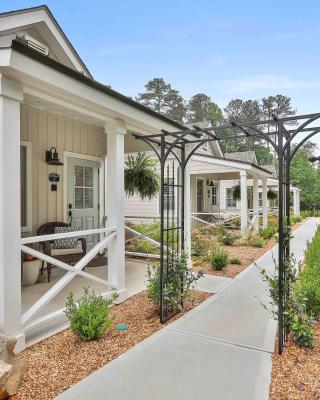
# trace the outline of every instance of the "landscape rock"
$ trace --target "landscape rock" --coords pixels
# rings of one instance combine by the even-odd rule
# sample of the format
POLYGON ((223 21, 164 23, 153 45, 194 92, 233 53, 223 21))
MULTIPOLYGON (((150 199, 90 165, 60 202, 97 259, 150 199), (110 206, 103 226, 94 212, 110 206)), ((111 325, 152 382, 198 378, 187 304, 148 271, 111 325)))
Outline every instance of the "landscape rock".
POLYGON ((23 377, 24 373, 26 369, 25 362, 21 359, 15 354, 14 349, 16 344, 16 340, 14 337, 2 334, 0 334, 0 400, 6 399, 10 396, 16 394, 23 377))

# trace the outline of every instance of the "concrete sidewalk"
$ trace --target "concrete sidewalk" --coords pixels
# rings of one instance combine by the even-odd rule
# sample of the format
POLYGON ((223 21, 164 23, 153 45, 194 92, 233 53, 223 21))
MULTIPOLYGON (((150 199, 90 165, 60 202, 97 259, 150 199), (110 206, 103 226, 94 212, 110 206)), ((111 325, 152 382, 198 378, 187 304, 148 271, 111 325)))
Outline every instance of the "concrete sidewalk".
MULTIPOLYGON (((276 324, 261 304, 268 302, 267 288, 260 275, 256 266, 252 265, 234 279, 207 277, 199 283, 199 289, 209 291, 213 288, 216 294, 181 318, 137 345, 118 358, 100 369, 59 396, 58 400, 96 400, 100 399, 139 400, 267 400, 271 375, 271 355, 273 351, 276 333, 276 324)), ((319 219, 311 218, 294 232, 291 249, 296 260, 302 260, 307 240, 312 239, 319 219)), ((256 264, 272 272, 274 266, 272 256, 277 257, 277 246, 260 258, 256 264)))

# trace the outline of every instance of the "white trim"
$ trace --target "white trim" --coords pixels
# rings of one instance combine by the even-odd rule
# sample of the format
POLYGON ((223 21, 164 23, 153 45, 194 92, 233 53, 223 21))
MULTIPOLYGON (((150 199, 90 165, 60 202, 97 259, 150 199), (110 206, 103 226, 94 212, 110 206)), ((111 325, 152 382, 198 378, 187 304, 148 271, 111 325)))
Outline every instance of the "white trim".
POLYGON ((64 222, 67 222, 68 218, 68 207, 67 203, 68 193, 68 158, 76 158, 84 160, 95 161, 99 163, 99 211, 99 227, 104 227, 105 205, 105 200, 104 196, 105 190, 105 158, 101 157, 86 155, 78 153, 68 152, 70 151, 64 151, 63 156, 64 162, 63 179, 64 177, 63 194, 63 214, 64 222))
POLYGON ((27 141, 20 141, 20 146, 26 147, 26 204, 26 209, 27 225, 25 226, 21 226, 21 232, 31 232, 32 230, 32 174, 32 146, 31 142, 27 141))

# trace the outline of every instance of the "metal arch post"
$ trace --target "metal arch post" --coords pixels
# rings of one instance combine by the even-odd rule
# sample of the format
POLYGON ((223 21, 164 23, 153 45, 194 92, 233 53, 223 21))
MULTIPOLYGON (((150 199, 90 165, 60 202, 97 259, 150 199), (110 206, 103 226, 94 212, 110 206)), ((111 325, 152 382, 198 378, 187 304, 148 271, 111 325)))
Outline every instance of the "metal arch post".
POLYGON ((161 137, 160 160, 160 171, 161 169, 160 178, 160 322, 162 323, 164 322, 163 315, 164 304, 163 303, 163 295, 164 277, 164 273, 163 269, 164 265, 164 178, 165 158, 164 160, 165 152, 165 143, 164 134, 162 134, 161 137))
POLYGON ((283 147, 283 136, 282 121, 278 119, 278 151, 279 173, 278 172, 279 180, 279 187, 278 191, 279 195, 279 201, 278 208, 279 206, 278 225, 279 234, 278 253, 278 299, 279 297, 278 306, 278 350, 279 354, 282 354, 284 342, 283 334, 284 328, 283 290, 284 254, 283 248, 284 242, 284 235, 283 216, 284 206, 283 202, 284 198, 283 183, 283 166, 284 162, 283 147))

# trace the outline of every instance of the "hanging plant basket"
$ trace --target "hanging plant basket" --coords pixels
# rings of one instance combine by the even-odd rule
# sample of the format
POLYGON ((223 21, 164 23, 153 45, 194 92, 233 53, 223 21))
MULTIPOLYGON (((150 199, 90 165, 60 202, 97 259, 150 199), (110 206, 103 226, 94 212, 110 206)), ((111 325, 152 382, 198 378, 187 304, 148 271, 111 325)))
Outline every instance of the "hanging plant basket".
POLYGON ((269 189, 267 193, 267 199, 271 201, 276 200, 278 197, 278 193, 275 191, 271 189, 269 189))
MULTIPOLYGON (((241 200, 241 189, 240 184, 237 184, 237 185, 233 187, 233 199, 237 201, 241 200)), ((251 187, 247 188, 247 195, 248 201, 252 196, 253 191, 251 187)))
POLYGON ((125 187, 126 195, 130 197, 130 196, 137 195, 142 199, 148 199, 150 200, 158 194, 160 189, 160 176, 156 169, 157 161, 152 158, 148 155, 143 153, 140 153, 136 155, 129 155, 125 163, 124 177, 125 179, 125 187))

